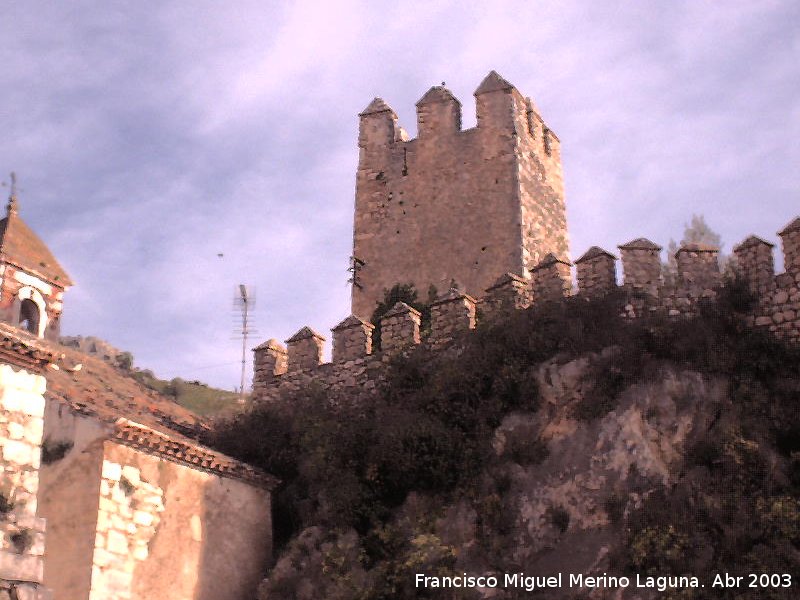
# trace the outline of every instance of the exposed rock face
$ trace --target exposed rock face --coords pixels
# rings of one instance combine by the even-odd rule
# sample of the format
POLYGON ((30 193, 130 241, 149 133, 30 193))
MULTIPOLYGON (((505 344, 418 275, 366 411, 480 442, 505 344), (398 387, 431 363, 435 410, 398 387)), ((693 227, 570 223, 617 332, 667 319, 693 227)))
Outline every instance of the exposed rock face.
POLYGON ((511 478, 511 492, 505 503, 515 508, 516 547, 512 561, 529 572, 546 574, 602 572, 609 569, 608 553, 619 533, 612 523, 620 516, 608 513, 638 508, 644 498, 656 488, 673 485, 685 450, 697 437, 701 437, 715 419, 725 396, 726 384, 708 380, 695 373, 667 370, 651 382, 631 387, 622 395, 618 407, 596 422, 578 421, 573 416, 577 404, 586 400, 588 358, 561 365, 551 362, 540 367, 537 374, 544 402, 540 411, 532 415, 514 415, 506 418, 496 433, 495 450, 505 457, 507 443, 520 429, 529 434, 537 430, 550 452, 540 464, 524 467, 512 462, 504 462, 504 470, 511 478))
MULTIPOLYGON (((454 574, 501 574, 510 568, 531 575, 612 573, 612 554, 623 538, 621 520, 656 490, 671 487, 681 478, 684 452, 724 416, 728 384, 695 373, 666 368, 646 382, 625 389, 613 411, 595 420, 580 418, 581 407, 590 402, 595 370, 613 350, 564 363, 554 360, 534 368, 541 398, 538 412, 510 414, 496 431, 493 445, 497 460, 483 472, 472 493, 443 505, 440 500, 410 495, 389 529, 409 542, 404 555, 393 557, 396 564, 409 566, 399 579, 413 583, 414 573, 448 560, 454 574)), ((330 598, 342 597, 344 581, 369 585, 386 574, 367 570, 358 559, 358 542, 353 533, 335 534, 316 527, 305 531, 291 543, 264 586, 262 598, 283 598, 278 591, 291 589, 296 598, 304 598, 302 587, 312 582, 317 590, 329 590, 330 598), (338 571, 326 567, 335 556, 338 571)), ((573 597, 579 591, 589 598, 651 598, 649 590, 577 590, 566 587, 546 591, 546 598, 573 597)), ((520 590, 503 589, 502 585, 494 589, 468 590, 457 598, 516 598, 520 590)))

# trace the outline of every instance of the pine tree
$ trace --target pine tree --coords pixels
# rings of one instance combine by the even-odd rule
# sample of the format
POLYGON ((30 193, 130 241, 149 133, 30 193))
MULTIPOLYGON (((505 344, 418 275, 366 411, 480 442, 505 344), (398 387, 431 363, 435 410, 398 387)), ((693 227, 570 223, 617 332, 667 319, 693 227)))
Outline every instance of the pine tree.
MULTIPOLYGON (((709 227, 702 215, 693 214, 690 223, 685 223, 683 236, 680 242, 680 246, 692 243, 711 245, 721 249, 723 244, 720 235, 709 227)), ((675 285, 677 281, 677 265, 675 254, 679 247, 674 239, 670 239, 667 248, 667 262, 662 264, 662 271, 664 282, 667 286, 675 285)), ((729 256, 720 253, 719 262, 721 270, 725 272, 732 267, 729 256)))

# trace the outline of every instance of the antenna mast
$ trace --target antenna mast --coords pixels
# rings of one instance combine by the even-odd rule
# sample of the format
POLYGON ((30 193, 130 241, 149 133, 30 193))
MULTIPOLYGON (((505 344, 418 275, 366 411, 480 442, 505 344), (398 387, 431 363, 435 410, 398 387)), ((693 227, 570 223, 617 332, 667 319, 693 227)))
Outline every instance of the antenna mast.
POLYGON ((242 339, 241 374, 239 393, 239 404, 245 404, 245 385, 247 350, 247 341, 249 334, 254 332, 250 328, 250 312, 255 306, 255 295, 243 284, 238 285, 238 294, 235 298, 235 305, 239 309, 241 317, 241 329, 236 333, 241 335, 242 339))

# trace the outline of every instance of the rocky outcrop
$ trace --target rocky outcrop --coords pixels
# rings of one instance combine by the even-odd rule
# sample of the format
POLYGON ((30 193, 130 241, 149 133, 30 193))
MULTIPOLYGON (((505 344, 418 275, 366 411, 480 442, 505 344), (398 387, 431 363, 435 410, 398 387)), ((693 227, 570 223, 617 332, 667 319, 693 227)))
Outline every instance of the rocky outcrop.
MULTIPOLYGON (((399 539, 392 575, 401 586, 413 583, 415 572, 433 572, 445 565, 451 573, 476 575, 497 574, 500 578, 511 567, 532 576, 568 573, 596 575, 613 571, 612 554, 623 538, 622 524, 627 514, 640 508, 652 492, 673 486, 682 476, 683 455, 726 413, 727 382, 666 366, 644 381, 625 389, 610 412, 593 420, 584 418, 587 404, 592 404, 598 365, 606 365, 614 348, 601 353, 566 362, 553 360, 531 369, 539 389, 539 408, 534 412, 510 414, 495 431, 493 446, 495 456, 471 489, 458 492, 460 499, 445 501, 411 494, 382 534, 399 539)), ((359 558, 360 542, 353 532, 341 534, 314 527, 294 539, 263 586, 264 598, 281 598, 280 589, 300 595, 302 587, 312 581, 315 589, 329 590, 329 597, 341 597, 345 585, 357 581, 369 586, 390 576, 384 571, 369 570, 359 558)), ((458 598, 516 598, 519 591, 501 587, 470 590, 458 598)), ((589 598, 649 598, 648 591, 579 590, 589 598)), ((573 597, 576 590, 567 588, 548 590, 548 598, 573 597)), ((397 587, 397 597, 408 597, 397 587)))

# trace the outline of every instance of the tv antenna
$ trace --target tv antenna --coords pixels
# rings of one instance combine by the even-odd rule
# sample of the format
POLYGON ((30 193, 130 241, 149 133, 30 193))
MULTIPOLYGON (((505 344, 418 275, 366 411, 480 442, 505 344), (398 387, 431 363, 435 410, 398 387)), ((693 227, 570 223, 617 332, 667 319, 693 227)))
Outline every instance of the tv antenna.
POLYGON ((255 306, 255 295, 254 290, 248 289, 246 285, 240 283, 234 297, 234 306, 238 311, 242 321, 236 325, 236 334, 242 338, 241 374, 239 393, 239 404, 245 404, 245 381, 247 358, 247 340, 250 334, 255 333, 250 324, 251 313, 255 306))

